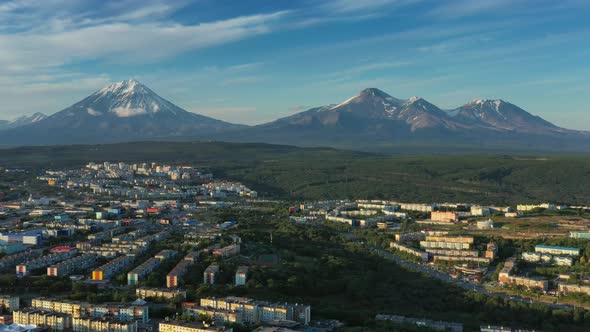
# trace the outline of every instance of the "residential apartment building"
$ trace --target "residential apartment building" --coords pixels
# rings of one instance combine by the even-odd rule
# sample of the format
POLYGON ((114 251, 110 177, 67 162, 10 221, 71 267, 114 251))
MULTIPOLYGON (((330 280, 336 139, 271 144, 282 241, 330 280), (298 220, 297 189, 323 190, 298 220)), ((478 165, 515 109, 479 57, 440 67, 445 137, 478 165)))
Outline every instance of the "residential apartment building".
POLYGON ((425 241, 420 241, 420 246, 427 249, 441 249, 464 250, 469 250, 474 241, 472 237, 459 237, 437 236, 427 236, 425 241))
POLYGON ((175 321, 163 321, 159 323, 159 332, 233 332, 233 328, 227 328, 223 326, 210 326, 206 324, 198 323, 190 323, 175 321))
POLYGON ((579 248, 567 247, 558 246, 540 245, 536 245, 535 248, 535 252, 544 253, 555 255, 562 255, 579 256, 580 254, 580 250, 579 248))
POLYGON ((45 327, 57 331, 62 331, 71 329, 72 325, 72 317, 66 314, 34 308, 27 308, 19 310, 13 312, 13 322, 22 325, 33 325, 39 327, 45 327))
POLYGON ((0 259, 0 270, 8 269, 9 267, 12 268, 17 265, 26 261, 35 259, 42 256, 43 250, 29 250, 22 252, 16 254, 8 255, 0 259))
POLYGON ((441 249, 426 249, 425 251, 430 254, 433 255, 449 256, 466 257, 478 257, 479 255, 478 251, 470 250, 463 250, 441 249))
POLYGON ((129 267, 133 263, 135 258, 132 256, 121 256, 114 259, 96 269, 92 271, 91 275, 91 279, 95 281, 101 281, 110 279, 114 275, 123 271, 129 267))
POLYGON ((184 275, 189 267, 199 260, 200 252, 189 252, 170 272, 166 277, 166 287, 171 288, 178 287, 179 283, 179 279, 184 275))
POLYGON ((569 233, 569 237, 571 238, 580 239, 590 239, 590 232, 575 232, 573 231, 569 233))
POLYGON ((147 306, 143 305, 116 303, 91 304, 84 302, 64 300, 55 298, 47 298, 41 297, 32 299, 32 307, 39 309, 47 310, 61 313, 69 315, 74 318, 79 317, 109 317, 121 320, 136 320, 145 324, 149 319, 149 310, 147 306))
POLYGON ((497 255, 498 251, 498 250, 497 246, 495 242, 489 242, 486 247, 486 250, 484 254, 484 257, 490 259, 490 261, 496 260, 495 259, 497 255))
POLYGON ((420 258, 423 262, 427 262, 429 258, 429 256, 427 252, 422 251, 406 246, 400 244, 396 242, 390 242, 390 248, 413 255, 420 258))
POLYGON ((529 288, 535 288, 540 289, 546 291, 548 288, 548 281, 543 279, 538 278, 529 278, 518 276, 508 276, 508 278, 501 281, 501 282, 514 285, 523 286, 529 288))
POLYGON ((74 250, 61 252, 56 252, 31 260, 23 263, 16 266, 16 272, 17 276, 25 276, 31 273, 32 270, 43 268, 64 260, 68 259, 75 256, 78 250, 74 250))
POLYGON ((550 210, 555 210, 556 208, 557 207, 553 204, 545 203, 541 204, 533 205, 521 204, 517 205, 517 211, 528 211, 533 210, 539 208, 550 210))
POLYGON ((471 206, 470 208, 470 212, 472 216, 486 216, 491 214, 490 208, 486 207, 478 206, 471 206))
POLYGON ((68 276, 73 272, 79 270, 84 270, 94 265, 96 261, 97 255, 93 254, 85 254, 63 261, 55 265, 53 265, 47 268, 47 276, 68 276))
POLYGON ((396 205, 400 205, 400 209, 404 210, 422 212, 432 212, 433 210, 436 206, 432 204, 428 204, 410 203, 399 203, 396 205))
POLYGON ((138 321, 126 321, 114 319, 101 318, 85 317, 78 317, 72 319, 72 331, 75 332, 138 332, 138 321))
POLYGON ((234 313, 239 315, 234 319, 248 323, 257 323, 270 322, 276 320, 289 320, 296 321, 305 325, 309 324, 311 317, 311 306, 303 304, 273 303, 262 301, 257 301, 248 298, 234 297, 226 297, 224 298, 201 298, 199 307, 191 306, 183 306, 185 313, 196 313, 203 309, 214 310, 223 314, 234 313))
POLYGON ((204 284, 215 284, 217 278, 219 274, 220 270, 219 266, 214 264, 210 264, 205 270, 203 274, 204 284))
POLYGON ((140 287, 136 289, 136 294, 138 297, 143 299, 151 297, 170 299, 174 298, 179 296, 185 299, 186 297, 186 291, 182 290, 175 289, 159 288, 152 288, 140 287))
POLYGON ((407 233, 395 234, 394 237, 395 241, 399 242, 412 241, 425 240, 426 234, 425 234, 421 232, 410 232, 412 233, 407 233))
POLYGON ((547 254, 536 252, 522 252, 522 259, 528 262, 538 263, 553 264, 561 266, 573 266, 573 258, 570 256, 559 256, 547 254))
POLYGON ((20 298, 17 296, 4 295, 0 295, 0 307, 2 312, 6 311, 11 312, 19 309, 20 307, 20 298))
POLYGON ((85 310, 83 310, 83 305, 81 302, 65 300, 54 298, 47 298, 41 297, 32 299, 32 303, 31 306, 35 308, 40 309, 62 313, 69 315, 73 317, 79 317, 85 314, 85 310))
POLYGON ((579 285, 569 284, 564 284, 560 283, 559 285, 558 283, 558 291, 565 294, 570 293, 580 293, 588 295, 590 295, 590 286, 579 285))
POLYGON ((127 273, 128 285, 135 285, 139 283, 140 279, 147 275, 151 272, 158 266, 159 266, 162 260, 158 258, 151 257, 129 272, 127 273))
POLYGON ((504 265, 500 272, 498 276, 498 280, 500 283, 524 286, 528 288, 538 288, 544 290, 548 290, 548 281, 543 279, 521 277, 512 275, 513 270, 516 264, 516 257, 511 257, 505 261, 504 265))
POLYGON ((167 274, 166 279, 166 287, 171 288, 173 288, 178 287, 179 283, 179 279, 185 274, 189 266, 193 265, 193 263, 189 261, 183 260, 182 260, 167 274))
POLYGON ((448 212, 435 211, 431 212, 431 217, 430 219, 434 221, 449 222, 457 222, 459 221, 459 217, 457 213, 455 212, 448 212))
POLYGON ((235 276, 235 284, 236 286, 245 285, 247 281, 247 276, 249 268, 246 266, 239 266, 236 271, 235 276))
POLYGON ((491 262, 488 258, 482 257, 459 256, 449 256, 439 255, 435 255, 433 256, 433 260, 434 262, 443 261, 449 261, 466 262, 487 263, 491 262))

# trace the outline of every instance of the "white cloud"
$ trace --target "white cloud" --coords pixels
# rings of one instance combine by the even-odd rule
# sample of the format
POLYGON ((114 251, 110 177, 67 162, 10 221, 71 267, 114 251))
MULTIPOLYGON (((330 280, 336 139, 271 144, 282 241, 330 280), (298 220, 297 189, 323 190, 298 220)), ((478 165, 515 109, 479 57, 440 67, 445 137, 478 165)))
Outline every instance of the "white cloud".
POLYGON ((123 118, 136 116, 144 114, 148 114, 146 110, 142 108, 128 108, 118 107, 111 110, 119 117, 123 118))
POLYGON ((417 1, 403 0, 330 0, 325 2, 322 8, 328 12, 339 13, 337 14, 346 13, 360 13, 369 11, 373 11, 387 7, 404 5, 410 3, 416 2, 417 1))
POLYGON ((528 2, 530 0, 451 0, 438 2, 442 5, 435 8, 428 13, 429 15, 442 18, 459 18, 479 14, 485 12, 489 12, 503 8, 518 7, 524 3, 528 2))
POLYGON ((250 37, 271 32, 272 24, 288 14, 285 10, 268 14, 262 14, 239 17, 219 21, 190 25, 159 23, 143 23, 139 24, 119 23, 111 23, 56 32, 31 32, 0 35, 0 67, 13 71, 32 70, 41 67, 55 67, 77 61, 98 59, 121 63, 148 63, 189 51, 217 46, 250 37))

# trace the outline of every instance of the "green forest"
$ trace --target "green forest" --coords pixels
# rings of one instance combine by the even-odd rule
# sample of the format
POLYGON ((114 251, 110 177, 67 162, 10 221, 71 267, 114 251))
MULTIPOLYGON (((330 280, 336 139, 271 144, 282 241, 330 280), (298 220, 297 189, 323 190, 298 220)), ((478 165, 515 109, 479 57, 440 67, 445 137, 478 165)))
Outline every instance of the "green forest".
POLYGON ((547 156, 491 155, 385 155, 321 148, 300 148, 280 145, 207 142, 137 142, 120 144, 29 147, 0 150, 0 167, 44 168, 79 167, 90 161, 123 161, 130 162, 153 161, 189 164, 212 171, 216 176, 242 182, 256 190, 264 197, 286 198, 300 200, 333 199, 382 199, 419 202, 471 202, 485 204, 505 204, 549 202, 578 205, 588 204, 590 196, 590 156, 551 155, 547 156))

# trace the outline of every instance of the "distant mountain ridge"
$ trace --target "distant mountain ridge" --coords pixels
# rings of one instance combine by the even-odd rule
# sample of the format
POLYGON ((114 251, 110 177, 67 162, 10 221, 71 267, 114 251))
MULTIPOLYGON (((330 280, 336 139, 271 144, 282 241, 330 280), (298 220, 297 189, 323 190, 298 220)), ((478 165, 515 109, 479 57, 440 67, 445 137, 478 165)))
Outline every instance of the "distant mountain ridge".
POLYGON ((376 88, 369 88, 340 103, 317 107, 267 123, 244 129, 240 135, 236 134, 225 136, 226 140, 239 141, 245 137, 251 142, 268 142, 306 146, 317 146, 321 145, 362 150, 391 151, 400 146, 437 146, 445 148, 456 146, 484 149, 488 147, 531 150, 550 148, 590 149, 590 133, 561 128, 512 104, 502 100, 475 100, 453 110, 444 110, 420 97, 405 99, 396 98, 376 88))
POLYGON ((28 116, 24 115, 17 118, 13 120, 0 120, 0 130, 14 128, 34 123, 42 120, 46 118, 47 116, 42 113, 38 112, 28 116))
POLYGON ((348 115, 358 119, 388 121, 400 121, 406 124, 411 132, 431 128, 442 128, 450 130, 456 130, 480 128, 501 131, 532 131, 540 129, 562 132, 565 130, 529 113, 514 105, 501 100, 477 100, 464 105, 456 109, 444 111, 433 104, 420 97, 412 97, 406 100, 393 97, 376 88, 370 88, 361 91, 358 95, 338 104, 319 107, 268 123, 260 125, 259 127, 274 127, 288 125, 308 125, 316 122, 326 126, 339 126, 339 120, 348 115))
POLYGON ((342 102, 317 107, 263 124, 252 126, 233 124, 186 111, 161 97, 144 85, 134 80, 126 80, 105 87, 60 112, 17 127, 0 130, 0 145, 38 145, 84 143, 104 143, 149 140, 215 140, 220 141, 286 144, 301 146, 323 146, 364 151, 395 151, 401 147, 408 149, 427 147, 435 151, 451 151, 457 148, 479 151, 488 149, 530 151, 590 151, 590 133, 561 128, 504 100, 474 100, 456 109, 444 110, 420 97, 404 99, 396 98, 376 88, 368 88, 342 102))

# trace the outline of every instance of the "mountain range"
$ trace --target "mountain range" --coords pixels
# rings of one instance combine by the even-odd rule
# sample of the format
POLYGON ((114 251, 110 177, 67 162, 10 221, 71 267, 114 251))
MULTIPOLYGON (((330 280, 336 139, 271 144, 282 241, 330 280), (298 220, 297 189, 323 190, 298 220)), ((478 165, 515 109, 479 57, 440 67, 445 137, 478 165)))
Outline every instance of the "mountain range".
POLYGON ((37 112, 29 116, 24 115, 17 118, 13 120, 0 120, 0 130, 14 128, 34 123, 42 120, 46 118, 47 117, 45 114, 37 112))
POLYGON ((326 146, 375 151, 394 151, 400 147, 411 148, 430 147, 434 149, 451 150, 456 148, 534 151, 556 150, 565 151, 590 151, 590 133, 561 128, 510 103, 502 100, 474 100, 456 109, 444 110, 422 98, 397 99, 376 88, 369 88, 340 103, 317 107, 261 125, 249 126, 229 123, 186 111, 159 96, 144 85, 134 80, 126 80, 108 86, 67 108, 47 117, 41 114, 12 124, 0 124, 0 141, 7 145, 32 145, 115 142, 145 140, 190 140, 199 139, 250 142, 278 143, 305 146, 326 146))

